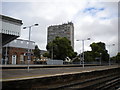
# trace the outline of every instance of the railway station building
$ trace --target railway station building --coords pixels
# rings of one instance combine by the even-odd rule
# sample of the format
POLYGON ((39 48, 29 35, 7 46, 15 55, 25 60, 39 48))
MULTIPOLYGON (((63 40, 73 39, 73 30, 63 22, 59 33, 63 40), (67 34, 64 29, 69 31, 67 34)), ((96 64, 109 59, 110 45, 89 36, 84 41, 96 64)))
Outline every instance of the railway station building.
POLYGON ((2 58, 2 47, 8 43, 14 40, 20 36, 21 28, 22 23, 23 25, 22 20, 16 19, 8 16, 2 15, 0 15, 0 64, 2 61, 1 62, 2 58))
POLYGON ((33 64, 34 62, 34 58, 33 51, 35 48, 35 42, 34 41, 30 41, 21 39, 16 39, 7 44, 3 47, 3 53, 2 57, 3 55, 3 59, 2 63, 5 64, 5 59, 7 55, 7 62, 6 60, 7 64, 15 64, 13 65, 20 64, 27 64, 28 62, 27 63, 28 57, 27 53, 28 51, 28 45, 29 43, 29 48, 31 53, 29 54, 31 54, 30 57, 30 64, 33 64))

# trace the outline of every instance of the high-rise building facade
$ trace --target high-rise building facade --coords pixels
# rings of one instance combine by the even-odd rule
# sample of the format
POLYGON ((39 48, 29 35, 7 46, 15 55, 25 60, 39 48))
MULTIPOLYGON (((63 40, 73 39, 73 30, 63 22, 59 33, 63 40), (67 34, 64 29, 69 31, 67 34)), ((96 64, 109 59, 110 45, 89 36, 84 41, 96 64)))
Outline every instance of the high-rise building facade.
POLYGON ((53 25, 48 27, 48 31, 47 42, 48 43, 52 41, 53 41, 53 38, 54 40, 57 36, 60 37, 65 37, 71 41, 71 45, 73 48, 74 50, 74 26, 72 22, 67 22, 69 23, 65 23, 61 25, 53 25))

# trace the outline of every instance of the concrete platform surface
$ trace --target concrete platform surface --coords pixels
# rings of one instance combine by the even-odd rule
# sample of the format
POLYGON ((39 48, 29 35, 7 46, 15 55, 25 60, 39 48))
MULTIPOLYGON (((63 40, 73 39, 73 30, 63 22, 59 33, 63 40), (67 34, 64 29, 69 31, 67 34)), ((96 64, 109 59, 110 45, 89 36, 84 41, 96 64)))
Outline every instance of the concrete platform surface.
POLYGON ((115 68, 117 68, 120 66, 116 65, 113 65, 109 66, 98 66, 84 67, 85 68, 81 67, 67 67, 51 68, 43 68, 29 69, 29 72, 28 69, 2 69, 0 70, 2 73, 2 78, 0 78, 0 81, 4 82, 5 81, 9 81, 22 80, 26 79, 39 78, 49 77, 62 75, 71 74, 79 73, 88 72, 100 70, 115 68))
MULTIPOLYGON (((30 63, 29 67, 32 68, 51 68, 64 67, 82 67, 82 65, 78 64, 71 64, 57 65, 48 65, 34 64, 33 65, 31 64, 30 63)), ((6 64, 8 65, 0 65, 1 68, 2 66, 2 69, 24 69, 28 67, 28 66, 29 65, 12 65, 6 64)), ((85 66, 99 66, 99 64, 85 64, 85 66)))

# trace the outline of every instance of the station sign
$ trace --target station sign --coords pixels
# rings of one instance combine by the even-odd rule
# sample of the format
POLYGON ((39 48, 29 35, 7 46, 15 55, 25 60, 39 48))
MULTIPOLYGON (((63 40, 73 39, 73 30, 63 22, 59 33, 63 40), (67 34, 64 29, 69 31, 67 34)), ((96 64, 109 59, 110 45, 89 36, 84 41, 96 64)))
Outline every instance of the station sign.
POLYGON ((25 53, 24 52, 24 56, 33 56, 35 54, 31 53, 27 53, 29 52, 25 53))

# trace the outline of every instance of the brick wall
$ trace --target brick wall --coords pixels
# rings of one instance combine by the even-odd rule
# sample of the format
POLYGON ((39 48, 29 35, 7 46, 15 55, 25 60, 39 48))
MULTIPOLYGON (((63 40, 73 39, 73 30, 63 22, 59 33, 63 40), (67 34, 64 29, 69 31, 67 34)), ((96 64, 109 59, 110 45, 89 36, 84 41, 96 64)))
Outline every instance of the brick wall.
MULTIPOLYGON (((23 55, 27 52, 27 49, 21 48, 12 47, 8 47, 8 64, 12 64, 12 56, 15 55, 16 55, 16 64, 27 64, 27 60, 28 56, 23 55), (21 60, 20 56, 21 58, 21 54, 23 56, 23 60, 21 60)), ((31 56, 31 60, 30 64, 33 64, 33 56, 31 56)), ((5 47, 4 50, 5 52, 5 47)))

